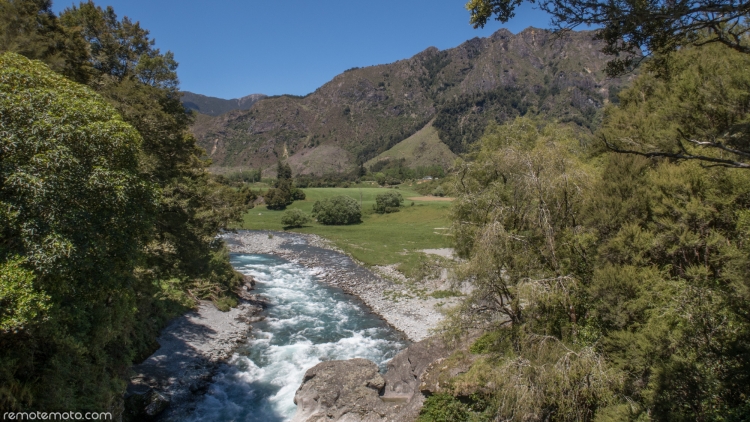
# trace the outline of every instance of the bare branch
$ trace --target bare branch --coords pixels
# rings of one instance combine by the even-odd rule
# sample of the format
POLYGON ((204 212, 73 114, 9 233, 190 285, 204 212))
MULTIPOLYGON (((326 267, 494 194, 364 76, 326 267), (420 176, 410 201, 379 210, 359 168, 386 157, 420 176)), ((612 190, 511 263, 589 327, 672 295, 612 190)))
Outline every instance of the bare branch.
POLYGON ((735 168, 746 169, 750 169, 750 164, 734 160, 724 159, 701 155, 695 155, 687 153, 671 153, 658 151, 652 152, 644 152, 633 150, 625 150, 617 148, 607 141, 606 137, 602 135, 602 139, 606 147, 613 152, 627 154, 632 154, 650 158, 656 158, 660 157, 665 158, 669 158, 677 160, 696 160, 714 163, 721 166, 735 168))

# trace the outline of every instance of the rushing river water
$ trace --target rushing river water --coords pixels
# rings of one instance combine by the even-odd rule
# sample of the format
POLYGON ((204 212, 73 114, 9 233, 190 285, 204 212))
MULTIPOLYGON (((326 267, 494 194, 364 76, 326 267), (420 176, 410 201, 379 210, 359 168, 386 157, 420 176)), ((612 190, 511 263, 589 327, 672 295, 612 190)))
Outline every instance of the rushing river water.
POLYGON ((340 290, 317 283, 315 271, 271 255, 233 254, 231 261, 234 267, 242 273, 252 275, 257 281, 255 292, 265 296, 270 302, 264 321, 254 324, 253 339, 240 349, 230 363, 218 375, 191 417, 190 421, 281 421, 290 419, 296 410, 293 398, 306 370, 322 361, 348 359, 357 357, 369 359, 382 366, 406 345, 404 339, 358 301, 340 290))

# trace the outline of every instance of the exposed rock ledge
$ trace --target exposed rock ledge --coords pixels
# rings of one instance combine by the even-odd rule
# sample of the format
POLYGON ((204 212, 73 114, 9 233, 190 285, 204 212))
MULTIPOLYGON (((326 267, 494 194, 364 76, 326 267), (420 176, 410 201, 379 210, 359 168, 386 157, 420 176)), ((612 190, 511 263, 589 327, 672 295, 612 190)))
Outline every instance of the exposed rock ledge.
POLYGON ((425 399, 419 389, 432 364, 450 355, 450 349, 442 342, 435 338, 430 338, 411 345, 395 356, 387 365, 387 372, 381 376, 375 363, 364 359, 355 359, 323 362, 308 370, 295 396, 295 403, 299 406, 292 422, 310 422, 325 421, 354 422, 415 421, 425 399))

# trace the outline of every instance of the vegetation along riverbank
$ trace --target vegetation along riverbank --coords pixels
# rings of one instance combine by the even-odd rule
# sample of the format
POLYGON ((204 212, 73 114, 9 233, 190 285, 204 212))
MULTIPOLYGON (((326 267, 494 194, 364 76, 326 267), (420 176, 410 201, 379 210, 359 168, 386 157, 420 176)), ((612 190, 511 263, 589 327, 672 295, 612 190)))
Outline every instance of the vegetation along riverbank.
MULTIPOLYGON (((55 13, 47 0, 0 0, 0 412, 60 411, 103 412, 139 419, 199 419, 204 414, 224 414, 221 399, 203 405, 204 413, 191 413, 192 403, 204 393, 217 369, 248 338, 266 300, 251 293, 252 281, 233 269, 230 253, 265 253, 290 271, 273 281, 293 285, 296 278, 369 308, 391 326, 359 307, 353 315, 366 315, 401 348, 403 336, 415 342, 393 358, 385 375, 366 360, 320 361, 304 377, 297 395, 297 419, 459 421, 744 421, 750 419, 750 49, 749 4, 725 1, 627 3, 573 0, 535 2, 561 31, 528 28, 515 34, 505 29, 445 50, 432 47, 398 62, 347 70, 306 96, 256 94, 232 101, 181 93, 174 54, 160 50, 141 24, 88 1, 55 13), (568 31, 580 24, 594 25, 594 31, 568 31)), ((466 5, 475 26, 511 18, 520 2, 472 0, 466 5)), ((247 274, 262 259, 244 256, 247 274)), ((287 382, 283 396, 291 403, 292 389, 287 382)))

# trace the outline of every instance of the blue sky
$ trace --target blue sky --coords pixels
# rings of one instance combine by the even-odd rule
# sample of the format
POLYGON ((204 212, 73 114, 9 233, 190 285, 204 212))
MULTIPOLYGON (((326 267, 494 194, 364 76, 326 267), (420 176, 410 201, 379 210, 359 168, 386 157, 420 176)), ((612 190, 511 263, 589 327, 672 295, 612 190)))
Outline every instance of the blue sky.
MULTIPOLYGON (((410 57, 430 46, 442 49, 452 48, 471 38, 488 36, 503 26, 515 34, 529 26, 548 28, 549 16, 525 3, 513 20, 504 25, 494 20, 483 29, 474 29, 468 24, 469 14, 464 8, 465 0, 296 0, 274 1, 242 0, 94 0, 100 6, 112 5, 119 17, 127 16, 149 30, 161 51, 171 50, 180 64, 178 72, 183 90, 223 98, 235 98, 254 93, 303 95, 313 91, 346 69, 386 63, 410 57)), ((53 7, 57 13, 73 4, 70 0, 54 0, 53 7)))

